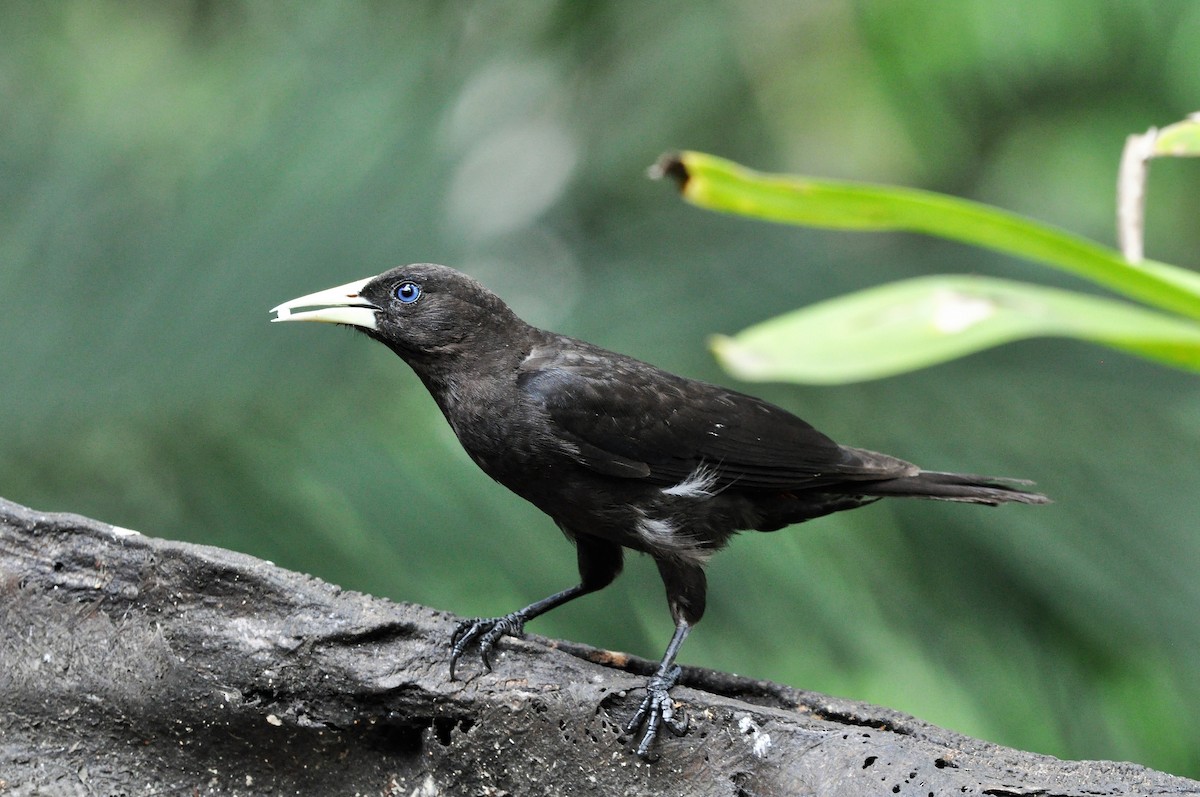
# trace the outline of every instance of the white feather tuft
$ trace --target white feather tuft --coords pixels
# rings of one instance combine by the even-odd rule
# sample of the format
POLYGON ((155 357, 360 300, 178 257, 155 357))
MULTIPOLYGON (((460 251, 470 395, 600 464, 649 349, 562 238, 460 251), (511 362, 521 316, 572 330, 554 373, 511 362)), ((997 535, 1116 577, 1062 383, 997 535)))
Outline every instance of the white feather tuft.
POLYGON ((683 498, 702 499, 709 498, 716 494, 715 486, 718 478, 715 470, 710 468, 706 464, 701 464, 682 481, 661 491, 664 495, 683 498))

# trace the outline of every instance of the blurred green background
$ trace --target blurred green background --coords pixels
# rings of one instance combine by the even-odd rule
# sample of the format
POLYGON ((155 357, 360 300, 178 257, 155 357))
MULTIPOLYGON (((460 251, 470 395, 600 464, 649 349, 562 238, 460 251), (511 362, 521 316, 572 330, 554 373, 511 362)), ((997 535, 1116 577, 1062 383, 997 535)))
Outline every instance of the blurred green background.
MULTIPOLYGON (((280 301, 416 260, 448 263, 480 277, 528 319, 697 377, 732 384, 706 353, 705 339, 817 300, 882 282, 934 272, 982 273, 1088 290, 1071 278, 993 254, 910 235, 814 232, 751 222, 692 209, 644 172, 662 151, 687 146, 764 168, 944 190, 1017 210, 1111 244, 1116 164, 1126 134, 1174 121, 1200 106, 1200 5, 1188 0, 829 2, 263 3, 75 0, 0 4, 0 495, 44 510, 71 510, 157 535, 233 547, 356 589, 470 615, 503 613, 575 582, 574 553, 546 518, 481 475, 462 452, 420 384, 384 347, 330 326, 271 327, 267 310, 280 301)), ((1049 508, 981 508, 896 500, 769 535, 744 535, 710 567, 710 611, 681 660, 890 706, 985 739, 1063 757, 1124 759, 1200 777, 1200 536, 1197 504, 1200 380, 1081 343, 1034 340, 907 376, 846 387, 751 386, 844 442, 885 451, 937 468, 1030 477, 1058 502, 1049 508)), ((652 562, 635 557, 616 586, 535 622, 529 630, 658 657, 671 624, 652 562)), ((1197 164, 1160 161, 1151 169, 1148 256, 1197 267, 1197 164)))

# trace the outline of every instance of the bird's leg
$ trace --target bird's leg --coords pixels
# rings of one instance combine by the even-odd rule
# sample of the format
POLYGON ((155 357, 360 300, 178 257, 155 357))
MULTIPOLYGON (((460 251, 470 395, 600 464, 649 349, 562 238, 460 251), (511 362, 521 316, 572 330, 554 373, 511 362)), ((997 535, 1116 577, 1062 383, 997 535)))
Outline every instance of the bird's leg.
POLYGON ((454 680, 456 663, 473 641, 478 640, 482 660, 486 669, 491 671, 490 654, 491 650, 500 637, 506 634, 517 637, 523 636, 525 622, 593 590, 580 584, 555 594, 509 614, 495 618, 474 618, 461 622, 451 637, 450 680, 454 680))
POLYGON ((639 708, 626 726, 626 731, 632 733, 644 725, 645 730, 636 751, 638 756, 646 760, 651 760, 650 751, 662 725, 676 736, 683 736, 688 730, 689 722, 686 712, 681 712, 681 716, 676 717, 674 703, 668 691, 676 684, 682 670, 674 661, 679 649, 692 627, 684 620, 678 619, 675 631, 657 670, 647 683, 647 693, 639 708))
POLYGON ((656 558, 656 563, 665 586, 670 610, 675 622, 675 631, 656 672, 647 682, 647 695, 625 729, 631 734, 643 726, 645 730, 636 751, 643 760, 652 760, 651 749, 663 725, 677 737, 687 733, 689 723, 685 712, 678 719, 669 691, 679 679, 682 670, 674 663, 680 647, 693 625, 701 619, 704 613, 706 600, 706 578, 702 568, 699 564, 681 562, 671 558, 656 558))
POLYGON ((503 635, 522 637, 526 622, 576 598, 603 588, 613 581, 622 568, 623 555, 621 547, 614 543, 588 536, 574 534, 564 528, 564 531, 576 541, 578 565, 582 583, 541 600, 510 614, 495 618, 475 618, 461 622, 451 637, 450 680, 454 680, 457 662, 473 642, 478 640, 482 660, 486 669, 491 670, 490 653, 495 644, 503 635))

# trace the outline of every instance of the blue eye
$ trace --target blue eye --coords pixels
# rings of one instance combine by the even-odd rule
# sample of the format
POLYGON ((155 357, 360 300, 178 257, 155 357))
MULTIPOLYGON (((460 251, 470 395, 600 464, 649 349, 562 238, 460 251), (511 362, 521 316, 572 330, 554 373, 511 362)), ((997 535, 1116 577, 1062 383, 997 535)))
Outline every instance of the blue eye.
POLYGON ((406 281, 397 286, 394 292, 397 299, 404 304, 410 304, 417 301, 420 297, 422 292, 419 285, 410 281, 406 281))

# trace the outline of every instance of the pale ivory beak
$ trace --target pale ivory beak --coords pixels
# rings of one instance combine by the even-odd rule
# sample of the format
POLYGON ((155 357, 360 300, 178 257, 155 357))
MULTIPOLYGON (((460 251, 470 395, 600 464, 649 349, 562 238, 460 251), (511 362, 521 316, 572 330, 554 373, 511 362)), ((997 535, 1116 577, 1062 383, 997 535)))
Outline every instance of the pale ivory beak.
POLYGON ((290 321, 311 321, 351 325, 373 330, 377 329, 375 314, 379 307, 359 297, 359 291, 375 277, 370 277, 293 299, 272 308, 271 312, 278 314, 271 322, 290 321), (292 313, 293 308, 314 307, 315 309, 292 313))

